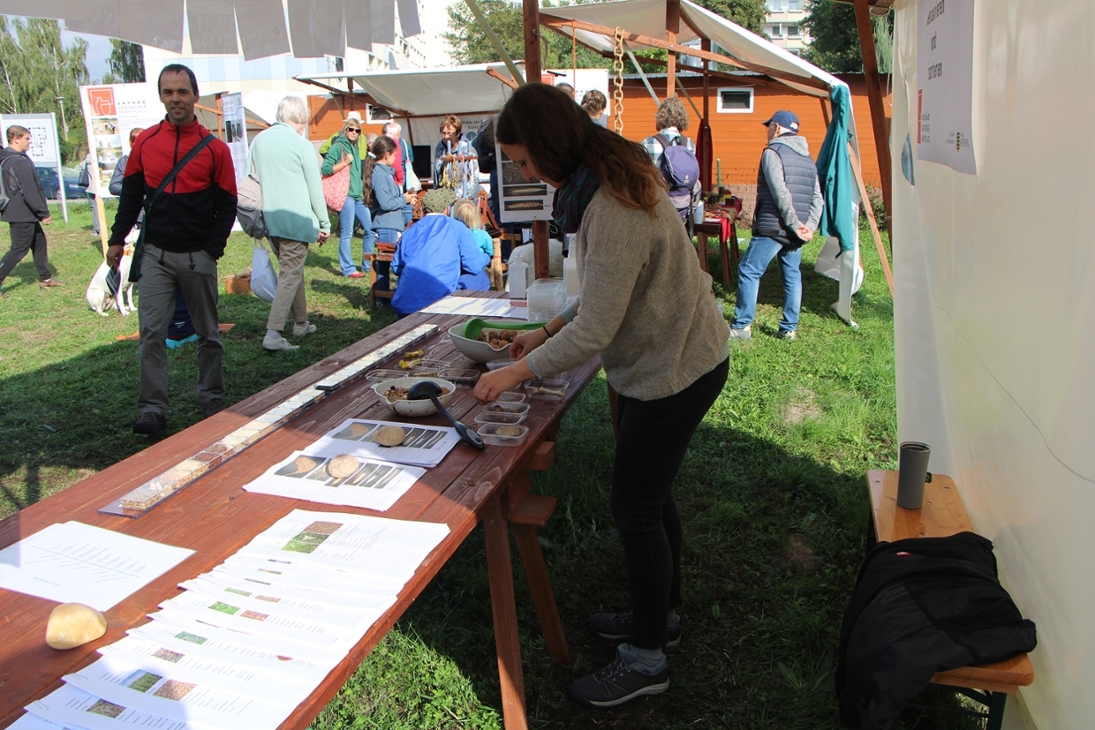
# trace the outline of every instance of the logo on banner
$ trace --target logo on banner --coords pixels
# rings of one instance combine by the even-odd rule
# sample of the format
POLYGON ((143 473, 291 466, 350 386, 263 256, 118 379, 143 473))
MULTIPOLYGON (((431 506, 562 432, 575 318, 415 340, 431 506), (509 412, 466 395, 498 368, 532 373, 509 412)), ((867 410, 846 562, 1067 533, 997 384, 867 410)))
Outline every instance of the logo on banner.
POLYGON ((91 107, 94 116, 116 116, 114 94, 113 88, 105 87, 89 88, 87 92, 89 105, 91 107))

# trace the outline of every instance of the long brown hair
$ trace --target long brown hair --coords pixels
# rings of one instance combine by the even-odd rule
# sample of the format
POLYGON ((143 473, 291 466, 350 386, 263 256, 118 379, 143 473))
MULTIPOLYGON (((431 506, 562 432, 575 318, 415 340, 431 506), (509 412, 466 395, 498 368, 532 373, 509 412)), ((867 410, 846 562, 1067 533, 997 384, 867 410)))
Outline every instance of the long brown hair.
POLYGON ((603 185, 625 208, 653 210, 666 187, 664 180, 643 147, 597 125, 582 108, 563 92, 554 87, 538 83, 530 83, 518 89, 504 107, 497 120, 496 137, 501 144, 523 145, 537 170, 557 182, 566 182, 584 162, 603 185))

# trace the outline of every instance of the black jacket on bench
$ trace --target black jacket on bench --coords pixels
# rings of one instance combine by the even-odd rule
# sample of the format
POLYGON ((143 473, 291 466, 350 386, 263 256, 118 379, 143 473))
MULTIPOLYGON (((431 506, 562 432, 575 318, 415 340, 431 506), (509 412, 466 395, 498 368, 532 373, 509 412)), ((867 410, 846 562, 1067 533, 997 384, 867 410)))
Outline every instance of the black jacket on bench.
POLYGON ((868 554, 843 619, 836 683, 841 719, 845 726, 865 730, 890 730, 908 701, 927 688, 935 672, 968 665, 999 662, 1034 649, 1036 642, 1034 623, 1024 619, 999 580, 992 542, 969 531, 945 538, 916 538, 878 544, 868 554))

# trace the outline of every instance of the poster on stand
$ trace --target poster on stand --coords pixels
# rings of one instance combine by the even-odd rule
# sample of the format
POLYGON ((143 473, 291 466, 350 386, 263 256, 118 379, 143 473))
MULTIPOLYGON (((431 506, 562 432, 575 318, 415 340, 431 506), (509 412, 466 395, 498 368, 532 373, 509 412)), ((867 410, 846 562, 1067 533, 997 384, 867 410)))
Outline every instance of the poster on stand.
MULTIPOLYGON (((36 114, 0 114, 0 133, 6 144, 8 127, 15 125, 22 126, 30 132, 31 143, 26 153, 37 168, 47 168, 55 170, 58 184, 57 197, 61 202, 64 221, 68 221, 64 180, 55 113, 40 113, 36 114)), ((47 197, 51 194, 51 190, 45 190, 47 197)))
POLYGON ((157 94, 155 84, 147 83, 81 86, 80 91, 82 105, 87 127, 87 137, 92 156, 91 186, 88 190, 100 197, 113 197, 108 190, 110 179, 119 160, 130 152, 129 137, 131 131, 136 128, 148 128, 157 124, 164 118, 164 107, 157 94))
POLYGON ((974 18, 974 0, 947 4, 942 0, 920 0, 918 8, 918 42, 917 73, 918 77, 916 159, 943 164, 961 173, 977 174, 972 125, 974 18))
POLYGON ((497 145, 498 178, 500 185, 499 205, 502 223, 521 223, 536 220, 551 220, 555 188, 542 181, 527 181, 520 166, 508 157, 500 145, 497 145))
POLYGON ((230 150, 237 178, 245 176, 247 169, 248 142, 246 132, 246 125, 245 110, 241 93, 236 92, 222 95, 221 100, 223 116, 224 134, 223 138, 230 150))

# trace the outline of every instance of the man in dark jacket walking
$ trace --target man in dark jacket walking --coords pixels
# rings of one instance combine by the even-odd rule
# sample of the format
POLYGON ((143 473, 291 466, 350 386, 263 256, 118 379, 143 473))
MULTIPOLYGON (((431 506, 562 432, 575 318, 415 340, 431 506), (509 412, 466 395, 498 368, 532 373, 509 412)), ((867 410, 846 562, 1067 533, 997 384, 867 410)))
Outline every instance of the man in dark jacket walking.
POLYGON ((778 111, 766 122, 768 143, 761 157, 751 242, 739 265, 739 280, 735 313, 730 332, 732 339, 749 339, 755 312, 760 279, 772 259, 778 255, 784 282, 784 307, 777 338, 795 340, 801 303, 801 247, 812 238, 820 220, 823 204, 815 163, 810 156, 806 138, 799 135, 799 119, 790 111, 778 111))
POLYGON ((128 158, 118 209, 108 245, 107 262, 115 268, 123 252, 125 240, 143 207, 148 207, 143 224, 144 243, 143 256, 132 267, 140 266, 140 350, 139 420, 132 426, 135 434, 155 434, 165 430, 168 401, 167 337, 179 290, 183 294, 198 337, 198 374, 197 391, 206 418, 223 409, 224 383, 221 344, 218 329, 218 286, 217 261, 223 254, 235 218, 237 201, 236 177, 228 145, 215 138, 182 169, 157 198, 155 190, 187 153, 211 133, 196 120, 194 110, 198 97, 197 79, 188 67, 173 63, 162 70, 158 82, 159 94, 167 112, 165 120, 141 133, 128 158))
MULTIPOLYGON (((13 269, 30 251, 38 274, 40 285, 43 289, 63 285, 60 281, 53 279, 48 266, 47 241, 42 225, 50 225, 51 219, 50 212, 33 163, 25 153, 31 143, 30 131, 21 126, 11 125, 6 130, 7 148, 0 150, 0 170, 3 176, 3 187, 10 200, 0 219, 10 225, 11 247, 0 261, 0 286, 13 269)), ((0 289, 0 299, 5 296, 0 289)))

